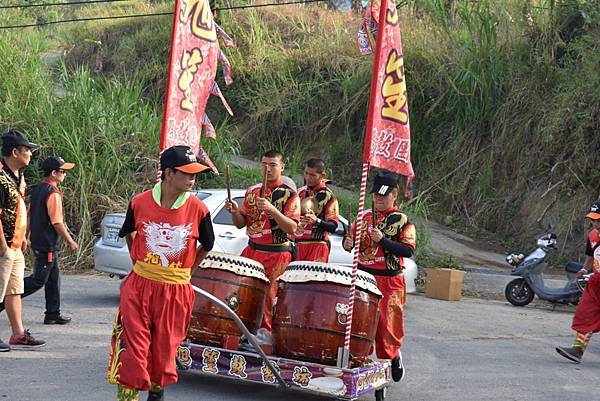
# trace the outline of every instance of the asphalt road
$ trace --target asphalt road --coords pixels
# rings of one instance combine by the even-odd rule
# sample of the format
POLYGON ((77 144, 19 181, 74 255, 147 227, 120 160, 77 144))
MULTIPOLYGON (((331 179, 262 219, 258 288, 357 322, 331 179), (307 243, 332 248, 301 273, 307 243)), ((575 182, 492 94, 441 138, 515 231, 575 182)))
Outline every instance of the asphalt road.
MULTIPOLYGON (((479 294, 487 297, 491 297, 497 299, 504 299, 504 294, 506 286, 509 282, 519 277, 517 276, 512 276, 509 271, 505 270, 484 269, 473 267, 465 267, 463 290, 470 294, 479 294)), ((547 287, 554 288, 564 288, 567 279, 566 275, 548 275, 544 274, 544 283, 547 287)))
MULTIPOLYGON (((600 399, 600 335, 592 340, 583 364, 576 365, 564 360, 555 353, 553 346, 572 342, 570 327, 572 307, 553 310, 549 307, 512 308, 507 302, 467 299, 457 302, 436 301, 420 296, 410 296, 406 310, 406 340, 403 353, 408 375, 402 383, 391 388, 386 400, 445 400, 540 400, 549 401, 578 400, 587 401, 600 399)), ((63 281, 63 309, 66 314, 73 316, 73 323, 66 326, 46 326, 40 323, 43 318, 43 293, 37 293, 25 300, 25 323, 35 335, 48 341, 47 348, 36 351, 16 351, 0 354, 0 400, 21 401, 107 401, 115 399, 115 389, 104 380, 112 320, 118 304, 118 281, 101 276, 64 276, 63 281)), ((167 389, 166 400, 190 401, 207 400, 282 400, 291 401, 328 399, 297 392, 284 393, 272 387, 185 373, 177 384, 167 389)), ((0 337, 6 340, 9 334, 7 319, 3 313, 0 317, 0 337)), ((360 400, 373 400, 371 395, 360 400)))

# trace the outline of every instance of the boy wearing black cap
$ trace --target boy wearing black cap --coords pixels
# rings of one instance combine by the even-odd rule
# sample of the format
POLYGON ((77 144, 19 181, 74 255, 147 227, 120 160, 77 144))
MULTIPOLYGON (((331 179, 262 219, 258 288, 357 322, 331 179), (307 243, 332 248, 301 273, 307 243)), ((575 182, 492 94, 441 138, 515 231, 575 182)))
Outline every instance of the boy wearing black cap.
POLYGON ((46 342, 37 340, 23 327, 21 296, 24 292, 23 279, 25 263, 23 251, 27 246, 26 234, 27 226, 27 212, 24 199, 26 185, 22 169, 30 163, 32 152, 39 146, 30 142, 20 131, 12 130, 2 136, 3 141, 2 148, 3 159, 0 168, 0 302, 4 302, 12 331, 8 346, 0 340, 0 351, 6 352, 12 349, 30 349, 44 346, 46 342))
POLYGON ((35 262, 33 274, 24 279, 24 290, 23 298, 45 286, 46 309, 45 313, 44 324, 68 324, 72 318, 63 316, 60 312, 60 280, 58 260, 59 236, 65 240, 69 249, 74 252, 78 249, 78 245, 70 235, 64 222, 62 199, 62 193, 58 187, 65 179, 67 172, 76 166, 72 163, 67 163, 60 157, 55 156, 47 158, 42 164, 43 180, 31 191, 30 213, 29 222, 30 244, 35 256, 35 262))
MULTIPOLYGON (((412 256, 416 247, 416 233, 414 225, 408 221, 407 216, 399 211, 396 206, 398 194, 397 178, 392 173, 381 173, 374 177, 374 184, 372 189, 374 210, 365 210, 363 217, 363 223, 360 241, 359 268, 374 275, 379 288, 383 295, 379 305, 380 316, 376 333, 375 348, 377 357, 381 359, 392 359, 392 376, 395 381, 400 381, 405 373, 400 351, 404 335, 403 306, 405 299, 405 285, 403 273, 403 258, 412 256)), ((343 247, 350 252, 354 247, 354 235, 347 235, 344 240, 343 247)), ((355 233, 356 229, 354 224, 349 233, 355 233)))
POLYGON ((585 287, 583 294, 577 306, 573 319, 571 328, 576 332, 575 342, 569 347, 557 347, 556 350, 562 356, 576 363, 580 363, 583 355, 594 332, 595 333, 600 332, 600 202, 595 202, 591 207, 586 217, 591 221, 593 228, 588 235, 586 251, 586 256, 583 268, 579 273, 580 277, 587 273, 593 273, 585 287))
POLYGON ((175 359, 177 348, 187 333, 194 297, 190 282, 193 272, 212 248, 214 243, 214 235, 210 214, 204 203, 190 192, 193 188, 196 174, 209 168, 196 161, 196 157, 188 146, 173 146, 162 153, 160 159, 162 180, 151 189, 135 196, 130 203, 119 235, 126 238, 133 265, 132 271, 122 285, 119 310, 115 319, 108 370, 108 381, 112 384, 118 384, 117 399, 132 401, 139 400, 139 390, 149 390, 148 400, 163 400, 163 388, 177 381, 175 359))

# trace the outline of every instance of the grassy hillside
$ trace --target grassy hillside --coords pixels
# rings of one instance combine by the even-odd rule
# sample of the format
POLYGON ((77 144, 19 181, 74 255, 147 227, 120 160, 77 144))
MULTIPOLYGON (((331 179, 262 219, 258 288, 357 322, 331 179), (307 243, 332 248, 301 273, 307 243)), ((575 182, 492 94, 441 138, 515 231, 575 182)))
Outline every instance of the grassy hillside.
MULTIPOLYGON (((598 154, 600 119, 600 1, 482 1, 415 0, 402 3, 400 11, 407 73, 417 195, 422 194, 414 212, 453 217, 457 225, 492 231, 509 243, 517 243, 543 230, 547 223, 556 224, 564 254, 575 254, 581 247, 585 225, 581 217, 589 203, 598 197, 598 154)), ((170 16, 127 20, 111 20, 2 32, 0 44, 0 128, 18 126, 46 145, 40 157, 57 152, 79 164, 66 186, 69 220, 86 246, 80 256, 87 258, 99 219, 105 210, 121 210, 129 196, 148 185, 155 163, 170 32, 170 16), (60 48, 65 52, 64 65, 49 69, 40 61, 45 50, 60 48), (57 97, 56 83, 66 87, 66 94, 57 97)), ((317 6, 286 6, 251 10, 220 11, 219 22, 237 40, 238 48, 226 50, 234 68, 235 83, 229 88, 221 85, 237 116, 229 120, 216 100, 209 102, 209 113, 221 136, 217 142, 208 141, 209 154, 221 165, 232 152, 255 156, 268 147, 278 147, 287 153, 291 170, 296 173, 304 157, 321 156, 330 161, 332 179, 354 189, 359 179, 360 150, 366 115, 372 58, 359 56, 355 43, 360 17, 333 12, 317 6)), ((171 4, 125 2, 101 6, 15 10, 0 15, 0 23, 32 22, 63 18, 167 11, 171 4)), ((239 187, 257 178, 254 172, 236 170, 239 187)), ((205 179, 204 185, 222 185, 222 178, 205 179)))

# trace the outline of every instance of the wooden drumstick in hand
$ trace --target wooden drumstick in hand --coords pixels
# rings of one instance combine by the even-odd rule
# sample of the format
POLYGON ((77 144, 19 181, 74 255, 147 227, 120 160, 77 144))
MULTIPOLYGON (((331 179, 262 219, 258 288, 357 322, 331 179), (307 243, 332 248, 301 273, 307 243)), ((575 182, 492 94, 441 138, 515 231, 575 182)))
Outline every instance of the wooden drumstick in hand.
POLYGON ((226 174, 226 180, 227 196, 227 200, 230 202, 232 202, 231 193, 231 176, 230 165, 228 164, 227 163, 225 172, 226 174))
POLYGON ((348 212, 347 216, 348 224, 348 228, 352 227, 353 221, 353 214, 352 216, 353 210, 352 204, 351 201, 348 205, 348 212))
POLYGON ((376 228, 376 221, 377 223, 376 214, 374 200, 374 198, 372 194, 371 196, 371 208, 372 214, 371 218, 372 228, 376 228))
POLYGON ((260 189, 260 197, 263 198, 265 197, 266 190, 267 184, 267 179, 268 175, 267 168, 266 166, 265 169, 263 172, 263 180, 262 185, 260 189))

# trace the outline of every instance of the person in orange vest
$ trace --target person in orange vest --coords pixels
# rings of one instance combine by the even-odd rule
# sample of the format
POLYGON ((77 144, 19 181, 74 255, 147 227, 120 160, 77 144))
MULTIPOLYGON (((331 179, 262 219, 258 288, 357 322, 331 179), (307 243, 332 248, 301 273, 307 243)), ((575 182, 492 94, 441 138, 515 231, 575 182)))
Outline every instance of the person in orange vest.
POLYGON ((191 192, 197 174, 209 168, 196 161, 196 157, 188 146, 174 146, 165 150, 160 156, 161 180, 153 188, 135 196, 130 203, 119 236, 125 237, 133 264, 132 272, 125 278, 121 288, 119 309, 114 324, 107 377, 110 384, 118 384, 117 401, 139 401, 139 391, 149 390, 148 401, 163 401, 164 388, 178 380, 175 359, 178 347, 187 334, 194 298, 194 293, 190 283, 193 272, 213 247, 215 240, 210 214, 205 204, 191 192))
POLYGON ((296 230, 300 215, 300 203, 297 193, 282 181, 281 175, 285 167, 282 153, 271 149, 262 155, 261 162, 261 170, 266 179, 266 187, 261 183, 250 187, 246 192, 243 204, 239 207, 234 201, 227 201, 225 207, 230 211, 234 225, 238 228, 246 227, 246 231, 249 238, 248 245, 240 255, 259 262, 263 265, 270 281, 269 291, 265 300, 262 325, 266 330, 271 331, 272 309, 278 286, 277 279, 283 272, 292 259, 290 240, 289 236, 293 235, 296 230))
POLYGON ((583 268, 578 274, 581 278, 584 274, 592 273, 576 309, 572 322, 572 329, 576 332, 575 341, 571 346, 565 347, 556 347, 556 351, 564 357, 576 363, 580 363, 591 338, 594 333, 600 332, 600 202, 594 202, 585 218, 590 219, 593 229, 588 233, 586 252, 586 256, 583 268))
POLYGON ((76 166, 72 163, 68 163, 60 157, 54 156, 46 159, 42 164, 44 179, 31 190, 29 213, 29 220, 30 246, 35 256, 33 273, 24 279, 24 291, 22 298, 29 296, 44 287, 46 304, 44 324, 68 324, 72 318, 61 315, 60 310, 60 275, 58 259, 59 237, 65 241, 70 251, 74 252, 78 249, 78 245, 71 236, 64 221, 62 198, 62 193, 58 186, 65 180, 67 172, 76 166))
POLYGON ((328 262, 330 249, 329 233, 334 233, 338 227, 339 217, 339 207, 337 199, 331 190, 326 185, 325 162, 320 159, 313 158, 306 161, 304 165, 304 177, 306 184, 298 192, 301 204, 301 210, 307 209, 302 216, 294 239, 297 251, 296 256, 296 261, 305 261, 328 262))
MULTIPOLYGON (((403 378, 405 371, 400 350, 403 342, 404 333, 403 306, 405 298, 405 282, 403 274, 403 258, 412 256, 416 247, 416 233, 415 226, 408 220, 407 216, 399 211, 396 205, 399 190, 396 175, 389 173, 381 173, 375 176, 372 190, 374 209, 364 211, 362 231, 360 237, 359 269, 373 274, 383 295, 379 305, 380 316, 376 333, 375 348, 377 359, 391 359, 392 375, 394 381, 399 381, 403 378)), ((354 247, 354 235, 348 235, 344 239, 343 246, 349 253, 354 247)), ((354 223, 349 233, 357 232, 354 223)))

